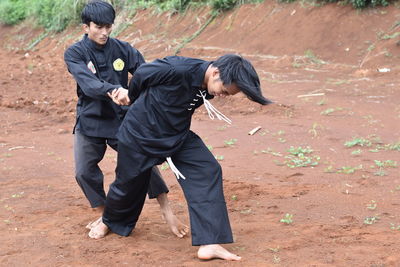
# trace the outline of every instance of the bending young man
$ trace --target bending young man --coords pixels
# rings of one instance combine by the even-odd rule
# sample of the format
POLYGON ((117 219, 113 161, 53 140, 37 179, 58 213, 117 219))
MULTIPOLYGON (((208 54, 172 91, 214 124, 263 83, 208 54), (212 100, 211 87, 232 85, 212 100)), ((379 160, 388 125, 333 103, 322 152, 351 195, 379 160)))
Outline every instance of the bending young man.
POLYGON ((198 258, 203 259, 221 258, 228 260, 240 260, 239 256, 231 253, 219 244, 233 243, 232 234, 223 192, 221 167, 199 136, 190 130, 191 119, 195 109, 204 104, 210 117, 222 119, 230 123, 229 119, 211 105, 208 99, 218 96, 233 95, 241 91, 254 101, 264 105, 271 102, 261 95, 259 78, 251 63, 238 55, 224 55, 214 62, 175 56, 157 60, 139 67, 129 85, 129 98, 135 101, 130 107, 118 133, 119 146, 116 179, 110 187, 102 220, 88 235, 93 238, 99 238, 105 235, 109 230, 123 236, 129 235, 135 226, 142 209, 152 167, 167 160, 171 168, 177 176, 188 204, 193 246, 199 246, 198 258))
MULTIPOLYGON (((66 50, 64 57, 69 71, 77 82, 77 92, 79 99, 77 104, 76 121, 74 129, 74 148, 76 180, 93 208, 98 209, 102 214, 106 197, 103 184, 103 174, 98 164, 103 158, 108 145, 115 150, 119 149, 116 137, 117 131, 128 108, 115 104, 109 95, 111 92, 119 97, 121 104, 129 104, 127 85, 128 85, 128 73, 133 74, 139 66, 145 62, 142 54, 128 43, 110 37, 115 17, 115 11, 109 3, 102 1, 90 1, 84 8, 81 15, 85 34, 82 40, 74 44, 66 50)), ((168 190, 156 166, 151 169, 150 184, 148 188, 143 188, 144 194, 148 193, 150 198, 157 198, 164 216, 172 231, 179 237, 186 235, 188 228, 175 217, 169 205, 167 196, 168 190)), ((101 221, 100 219, 88 224, 89 230, 101 221)))

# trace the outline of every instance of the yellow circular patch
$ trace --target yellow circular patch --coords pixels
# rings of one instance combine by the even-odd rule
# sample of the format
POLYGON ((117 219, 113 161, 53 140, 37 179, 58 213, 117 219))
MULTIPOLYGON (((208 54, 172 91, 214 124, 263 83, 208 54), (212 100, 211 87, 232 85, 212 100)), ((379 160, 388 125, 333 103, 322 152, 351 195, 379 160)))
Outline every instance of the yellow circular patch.
POLYGON ((119 59, 116 59, 113 63, 114 70, 118 71, 122 71, 124 68, 125 63, 124 62, 122 59, 118 58, 119 59))

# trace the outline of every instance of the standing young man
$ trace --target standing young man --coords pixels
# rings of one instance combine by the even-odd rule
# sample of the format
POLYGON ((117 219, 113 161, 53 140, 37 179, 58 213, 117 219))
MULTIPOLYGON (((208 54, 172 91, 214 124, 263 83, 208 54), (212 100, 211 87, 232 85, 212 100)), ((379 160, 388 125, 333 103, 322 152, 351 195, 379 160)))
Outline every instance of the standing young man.
MULTIPOLYGON (((77 104, 76 119, 74 130, 74 142, 75 170, 76 180, 93 208, 103 211, 106 197, 103 184, 104 176, 98 164, 103 158, 108 145, 115 150, 119 149, 116 134, 128 108, 117 104, 130 105, 128 94, 128 73, 133 74, 139 66, 145 62, 142 54, 128 43, 110 37, 115 17, 115 10, 109 3, 97 0, 88 3, 84 8, 81 15, 83 26, 85 33, 82 40, 74 44, 65 51, 64 58, 69 71, 77 82, 77 92, 79 99, 77 104), (111 93, 119 99, 118 104, 114 103, 111 97, 111 93)), ((173 232, 179 237, 186 235, 188 228, 175 217, 169 205, 167 195, 168 189, 155 165, 151 170, 150 186, 142 193, 148 192, 150 198, 157 198, 163 215, 173 232)), ((101 221, 100 219, 88 224, 89 230, 101 221)))
POLYGON ((221 258, 227 260, 240 260, 240 257, 228 251, 219 244, 233 243, 232 234, 223 192, 221 167, 199 136, 190 130, 191 119, 195 109, 204 104, 211 118, 217 117, 230 123, 230 120, 212 106, 208 100, 216 96, 233 95, 241 91, 254 101, 264 105, 271 102, 262 96, 258 75, 249 61, 237 55, 226 55, 213 62, 197 59, 173 56, 142 65, 137 70, 129 86, 129 98, 135 101, 130 107, 118 133, 119 146, 116 179, 111 185, 107 196, 105 208, 101 222, 89 232, 91 238, 101 238, 109 231, 125 236, 129 235, 135 226, 142 209, 145 197, 144 193, 149 183, 151 168, 167 160, 178 179, 188 204, 193 246, 199 246, 198 258, 203 259, 221 258))

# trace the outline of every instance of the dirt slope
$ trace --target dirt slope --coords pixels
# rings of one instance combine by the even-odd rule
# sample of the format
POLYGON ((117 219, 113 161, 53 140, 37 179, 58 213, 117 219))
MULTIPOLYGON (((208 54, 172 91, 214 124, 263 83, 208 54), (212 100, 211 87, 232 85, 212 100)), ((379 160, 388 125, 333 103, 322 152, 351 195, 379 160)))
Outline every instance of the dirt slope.
MULTIPOLYGON (((197 32, 211 18, 207 9, 193 10, 182 15, 156 14, 148 10, 138 12, 132 20, 133 24, 118 35, 142 51, 147 60, 173 54, 180 48, 180 55, 213 59, 225 53, 240 53, 253 61, 260 75, 265 95, 275 101, 274 105, 261 107, 240 96, 212 101, 216 107, 233 120, 232 125, 210 120, 202 108, 196 113, 192 128, 212 147, 224 170, 225 193, 236 243, 225 246, 243 257, 242 263, 216 261, 200 262, 195 257, 196 248, 190 246, 190 237, 179 241, 170 234, 154 201, 147 201, 138 225, 131 237, 123 238, 112 234, 99 241, 89 240, 84 226, 97 216, 88 206, 73 177, 72 136, 76 100, 74 82, 64 67, 63 50, 82 36, 79 28, 71 28, 63 33, 46 37, 31 51, 22 50, 43 33, 40 29, 31 29, 27 24, 11 28, 1 26, 0 78, 0 265, 5 266, 199 266, 400 266, 399 248, 400 210, 400 149, 399 32, 400 12, 396 6, 359 12, 347 7, 332 5, 318 7, 303 3, 286 5, 268 1, 264 4, 244 6, 214 19, 201 33, 197 32), (314 150, 301 159, 292 155, 288 151, 291 147, 314 150), (263 127, 254 136, 246 134, 257 125, 263 127), (292 215, 292 221, 280 222, 286 214, 292 215), (198 36, 183 46, 196 32, 198 36), (390 72, 378 72, 387 67, 390 72)), ((180 188, 169 169, 162 172, 171 190, 170 197, 174 210, 183 221, 188 222, 186 204, 180 188)), ((114 179, 115 153, 110 150, 102 163, 107 185, 114 179)), ((119 17, 120 24, 127 20, 119 17)))

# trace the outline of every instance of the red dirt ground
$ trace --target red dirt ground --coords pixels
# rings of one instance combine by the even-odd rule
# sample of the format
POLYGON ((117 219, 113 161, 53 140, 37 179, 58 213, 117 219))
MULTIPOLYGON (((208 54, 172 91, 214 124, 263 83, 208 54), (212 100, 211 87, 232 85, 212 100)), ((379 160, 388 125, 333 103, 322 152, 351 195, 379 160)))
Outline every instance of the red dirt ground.
MULTIPOLYGON (((200 262, 196 257, 197 248, 191 246, 190 237, 181 240, 172 236, 162 218, 156 201, 147 201, 138 225, 131 236, 125 238, 112 234, 99 241, 89 239, 84 226, 96 217, 77 185, 73 176, 72 137, 76 99, 74 83, 63 63, 63 50, 81 36, 80 28, 72 28, 61 34, 46 37, 31 51, 23 50, 42 33, 30 28, 28 24, 10 28, 1 26, 0 76, 0 266, 245 266, 400 266, 400 147, 399 32, 400 12, 397 6, 360 12, 347 7, 332 5, 318 7, 305 3, 287 5, 268 2, 260 5, 247 5, 226 14, 209 24, 204 31, 180 51, 180 55, 212 59, 225 53, 240 53, 252 60, 260 75, 265 95, 276 102, 263 108, 239 96, 212 101, 216 107, 233 120, 232 125, 210 120, 202 108, 195 114, 192 127, 210 146, 223 167, 225 193, 235 240, 227 248, 243 257, 242 262, 227 262, 219 260, 200 262), (314 149, 304 160, 313 159, 318 165, 290 168, 290 146, 314 149), (345 142, 364 141, 363 146, 346 147, 345 142), (280 222, 286 214, 293 215, 291 224, 280 222), (254 135, 247 135, 256 126, 263 127, 254 135), (238 139, 231 147, 224 142, 238 139), (385 162, 386 166, 381 168, 376 165, 385 162), (390 72, 378 72, 387 67, 390 72)), ((180 44, 197 31, 209 16, 206 9, 188 11, 185 15, 158 15, 146 10, 138 12, 132 20, 133 24, 118 35, 120 39, 126 40, 143 52, 147 60, 173 54, 180 44)), ((169 195, 174 210, 181 219, 188 223, 186 204, 180 188, 170 170, 163 170, 163 174, 171 190, 169 195)), ((109 149, 102 163, 107 185, 114 179, 115 153, 109 149)))

